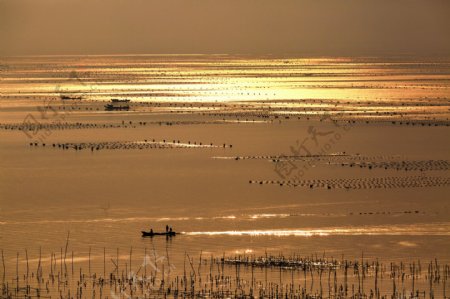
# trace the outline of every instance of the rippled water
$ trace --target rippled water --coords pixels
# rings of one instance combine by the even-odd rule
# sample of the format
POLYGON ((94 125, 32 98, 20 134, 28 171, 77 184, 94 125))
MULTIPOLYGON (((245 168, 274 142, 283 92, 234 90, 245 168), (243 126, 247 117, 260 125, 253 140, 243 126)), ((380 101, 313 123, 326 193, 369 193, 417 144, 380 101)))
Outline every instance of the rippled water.
POLYGON ((125 96, 134 100, 215 101, 325 99, 370 100, 388 100, 448 97, 450 73, 450 62, 446 60, 403 58, 389 59, 367 58, 295 58, 258 57, 215 55, 156 56, 152 55, 140 56, 62 56, 3 58, 3 71, 1 76, 2 95, 35 97, 68 93, 85 96, 90 99, 109 99, 113 96, 125 96))
MULTIPOLYGON (((448 261, 450 238, 449 187, 348 190, 308 190, 265 185, 251 185, 248 180, 280 180, 270 159, 234 160, 236 156, 283 155, 300 138, 306 136, 309 122, 289 122, 247 121, 230 117, 219 124, 214 122, 222 118, 211 116, 208 124, 153 125, 136 129, 127 128, 55 130, 46 140, 47 144, 121 141, 138 143, 150 137, 170 140, 181 139, 185 148, 152 150, 64 151, 47 147, 30 148, 24 132, 1 130, 0 135, 0 246, 4 251, 8 266, 12 268, 18 251, 23 263, 23 251, 27 247, 29 256, 35 262, 40 248, 48 255, 64 247, 68 232, 70 248, 75 252, 75 262, 84 263, 91 247, 93 261, 102 262, 104 247, 108 256, 115 256, 118 247, 125 261, 131 246, 137 253, 152 248, 170 255, 176 266, 182 267, 185 251, 196 256, 200 253, 218 255, 281 253, 324 254, 331 256, 359 257, 363 251, 367 257, 389 260, 437 258, 448 261), (166 223, 182 234, 170 239, 141 237, 141 230, 163 231, 166 223), (200 140, 207 144, 233 144, 232 149, 193 145, 186 140, 200 140)), ((358 58, 320 59, 195 55, 191 56, 147 56, 19 57, 2 59, 0 106, 1 122, 21 123, 25 115, 43 103, 61 95, 80 96, 87 101, 108 100, 112 97, 128 98, 135 102, 201 102, 210 109, 219 109, 214 102, 251 101, 253 106, 268 103, 282 113, 307 107, 309 115, 336 108, 343 113, 399 112, 412 115, 411 118, 449 120, 450 61, 434 60, 358 58)), ((377 157, 376 162, 384 162, 388 156, 402 156, 415 161, 448 160, 448 127, 424 128, 377 125, 361 126, 354 127, 332 150, 377 157)), ((116 114, 87 110, 70 114, 67 121, 94 123, 173 120, 179 118, 197 121, 201 113, 173 115, 168 108, 137 106, 136 111, 116 114)), ((340 168, 340 163, 318 163, 307 172, 307 179, 347 178, 419 175, 448 177, 448 170, 406 173, 398 170, 340 168)), ((321 131, 333 131, 333 124, 313 124, 321 131)))

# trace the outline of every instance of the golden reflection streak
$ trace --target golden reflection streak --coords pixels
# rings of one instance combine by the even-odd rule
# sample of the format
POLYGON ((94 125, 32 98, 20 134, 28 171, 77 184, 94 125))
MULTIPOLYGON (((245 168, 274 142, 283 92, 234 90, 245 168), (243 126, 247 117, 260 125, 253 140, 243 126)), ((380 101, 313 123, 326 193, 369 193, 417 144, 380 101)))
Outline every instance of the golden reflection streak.
POLYGON ((353 227, 341 228, 308 229, 286 229, 264 230, 225 231, 185 232, 183 234, 194 236, 202 235, 215 236, 225 235, 232 236, 277 236, 281 237, 288 236, 299 236, 303 237, 339 235, 344 236, 370 235, 391 236, 421 236, 425 235, 440 236, 450 236, 450 223, 443 223, 441 224, 430 224, 410 225, 388 226, 353 227))

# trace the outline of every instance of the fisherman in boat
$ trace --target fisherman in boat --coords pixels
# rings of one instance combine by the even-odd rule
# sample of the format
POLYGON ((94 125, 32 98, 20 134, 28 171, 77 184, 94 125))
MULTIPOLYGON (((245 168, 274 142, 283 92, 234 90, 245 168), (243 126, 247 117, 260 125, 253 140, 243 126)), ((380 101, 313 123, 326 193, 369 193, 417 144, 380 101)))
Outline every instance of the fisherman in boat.
POLYGON ((149 232, 143 231, 142 232, 143 237, 147 236, 151 237, 156 236, 164 236, 171 237, 176 235, 177 233, 174 231, 173 230, 171 226, 170 228, 167 224, 166 226, 166 231, 164 232, 154 232, 152 228, 151 228, 149 232))

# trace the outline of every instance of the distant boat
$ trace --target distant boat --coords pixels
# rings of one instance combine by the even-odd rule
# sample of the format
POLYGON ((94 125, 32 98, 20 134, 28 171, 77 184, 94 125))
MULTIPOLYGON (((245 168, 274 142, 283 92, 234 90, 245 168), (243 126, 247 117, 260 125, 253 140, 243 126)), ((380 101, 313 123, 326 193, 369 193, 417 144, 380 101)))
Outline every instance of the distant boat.
POLYGON ((73 96, 61 95, 60 98, 61 96, 61 100, 82 100, 82 97, 80 96, 73 96))
POLYGON ((149 237, 160 236, 164 236, 171 237, 176 236, 177 233, 173 231, 165 232, 155 232, 149 231, 151 232, 141 231, 142 233, 142 237, 149 237))
POLYGON ((110 100, 112 101, 104 106, 106 111, 122 110, 126 110, 127 112, 130 108, 131 107, 127 104, 131 101, 128 99, 112 99, 110 100))

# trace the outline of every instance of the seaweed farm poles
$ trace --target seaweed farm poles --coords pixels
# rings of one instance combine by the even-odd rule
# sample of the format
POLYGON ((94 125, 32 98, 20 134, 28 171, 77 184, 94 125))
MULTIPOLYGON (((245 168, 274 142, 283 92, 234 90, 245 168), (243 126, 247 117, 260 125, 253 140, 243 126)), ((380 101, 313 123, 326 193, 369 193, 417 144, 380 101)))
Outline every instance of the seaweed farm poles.
POLYGON ((25 256, 20 256, 18 252, 14 257, 2 255, 4 278, 1 289, 1 299, 53 297, 64 299, 80 299, 89 298, 114 299, 137 298, 277 298, 403 298, 446 298, 449 271, 449 265, 439 263, 436 259, 427 263, 427 272, 421 273, 422 263, 419 261, 384 264, 377 259, 371 260, 362 256, 357 260, 339 260, 316 256, 304 257, 296 255, 289 257, 281 255, 218 257, 211 255, 206 258, 201 250, 198 261, 185 252, 184 268, 174 266, 167 250, 165 259, 153 252, 153 260, 148 260, 146 248, 133 252, 131 247, 128 256, 121 257, 117 248, 116 257, 112 259, 105 247, 97 253, 95 248, 91 248, 84 254, 76 255, 72 250, 72 265, 80 270, 78 275, 64 270, 64 253, 59 260, 53 252, 47 262, 51 264, 49 271, 45 273, 42 266, 45 260, 30 258, 30 251, 26 250, 25 256), (28 279, 36 274, 31 271, 33 262, 37 262, 36 280, 28 279), (14 262, 16 266, 12 273, 8 273, 8 263, 14 262), (119 263, 121 259, 125 261, 125 269, 119 270, 119 263), (89 275, 83 270, 87 266, 89 275), (139 262, 143 257, 144 263, 139 262))

